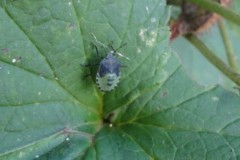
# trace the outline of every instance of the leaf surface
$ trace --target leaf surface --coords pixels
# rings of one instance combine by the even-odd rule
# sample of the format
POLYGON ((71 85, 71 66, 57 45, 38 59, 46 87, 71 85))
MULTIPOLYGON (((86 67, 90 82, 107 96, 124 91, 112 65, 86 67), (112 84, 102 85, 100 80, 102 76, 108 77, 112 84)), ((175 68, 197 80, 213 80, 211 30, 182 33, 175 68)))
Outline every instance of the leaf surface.
MULTIPOLYGON (((188 78, 180 62, 168 45, 169 31, 167 25, 169 14, 169 9, 163 0, 138 1, 130 0, 98 0, 94 1, 88 0, 49 0, 35 1, 27 0, 17 1, 11 0, 7 1, 1 0, 0 5, 0 128, 0 159, 63 159, 112 159, 116 160, 137 159, 141 160, 154 159, 237 159, 240 154, 239 143, 239 122, 240 112, 239 108, 240 100, 236 94, 226 91, 219 86, 205 88, 200 86, 188 78), (100 63, 92 44, 102 43, 106 45, 112 41, 115 49, 124 43, 128 44, 118 51, 131 59, 118 58, 125 67, 121 68, 122 76, 118 87, 112 92, 102 93, 98 90, 95 80, 97 66, 86 68, 81 64, 100 63), (92 34, 97 37, 97 43, 92 34), (91 77, 85 77, 90 73, 91 77)), ((107 51, 105 48, 99 47, 99 52, 103 58, 107 51)))

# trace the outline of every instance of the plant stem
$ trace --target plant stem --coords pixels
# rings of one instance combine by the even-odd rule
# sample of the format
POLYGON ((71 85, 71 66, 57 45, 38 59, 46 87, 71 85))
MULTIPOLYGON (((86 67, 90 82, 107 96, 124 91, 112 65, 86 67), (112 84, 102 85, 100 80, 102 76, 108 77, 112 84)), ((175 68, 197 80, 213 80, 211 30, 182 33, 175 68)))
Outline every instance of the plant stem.
POLYGON ((234 55, 233 49, 231 45, 230 38, 229 40, 228 34, 223 22, 221 20, 218 24, 219 28, 223 41, 226 52, 229 65, 237 72, 238 71, 238 67, 235 54, 234 55))
POLYGON ((231 10, 226 8, 226 7, 221 6, 219 3, 209 0, 185 0, 189 2, 190 2, 207 10, 218 13, 220 15, 223 17, 224 17, 228 20, 233 22, 234 23, 238 25, 240 25, 240 15, 231 10))
POLYGON ((167 0, 167 4, 169 5, 173 5, 180 6, 182 2, 180 1, 182 0, 167 0))
POLYGON ((240 74, 239 74, 236 72, 230 67, 226 64, 219 58, 208 48, 207 47, 204 43, 195 36, 191 35, 185 37, 200 51, 202 55, 206 58, 214 65, 224 74, 230 79, 234 82, 239 86, 240 84, 240 74))

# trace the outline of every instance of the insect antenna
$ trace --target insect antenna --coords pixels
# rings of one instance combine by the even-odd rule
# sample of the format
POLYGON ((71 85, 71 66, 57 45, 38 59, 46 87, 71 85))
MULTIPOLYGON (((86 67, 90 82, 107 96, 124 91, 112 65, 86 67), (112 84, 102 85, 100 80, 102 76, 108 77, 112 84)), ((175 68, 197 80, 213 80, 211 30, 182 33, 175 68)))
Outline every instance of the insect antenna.
POLYGON ((113 51, 114 56, 115 54, 121 57, 123 57, 127 59, 128 60, 129 60, 131 59, 125 56, 119 52, 117 52, 117 51, 126 45, 128 44, 126 43, 124 43, 121 45, 116 49, 114 49, 112 43, 111 43, 108 45, 111 50, 112 51, 113 51))
POLYGON ((108 48, 109 50, 109 46, 106 45, 98 40, 94 34, 92 32, 92 35, 96 42, 98 44, 102 47, 104 48, 108 48))
MULTIPOLYGON (((106 48, 109 50, 111 51, 109 52, 113 51, 113 54, 120 55, 118 56, 123 57, 127 59, 128 60, 129 60, 131 59, 125 56, 119 52, 117 52, 117 51, 126 45, 128 44, 126 43, 124 43, 121 45, 116 49, 113 48, 113 41, 112 41, 107 45, 106 46, 103 42, 102 44, 93 33, 91 33, 97 44, 99 44, 101 47, 106 48)), ((98 54, 98 50, 96 46, 96 45, 93 44, 95 47, 98 54)))
POLYGON ((124 46, 128 44, 126 43, 124 43, 118 47, 115 51, 116 52, 120 49, 124 47, 124 46))
POLYGON ((91 43, 94 48, 95 48, 97 56, 98 56, 98 57, 100 61, 103 57, 100 56, 97 46, 93 43, 91 43))
POLYGON ((124 59, 130 60, 130 58, 124 55, 119 52, 117 52, 115 53, 121 57, 126 58, 124 59))
POLYGON ((126 60, 130 60, 130 58, 128 58, 128 57, 123 55, 122 53, 118 52, 117 51, 122 48, 126 45, 128 44, 126 43, 124 43, 121 45, 115 50, 112 45, 110 46, 109 47, 113 50, 115 54, 120 55, 118 56, 128 59, 126 60))

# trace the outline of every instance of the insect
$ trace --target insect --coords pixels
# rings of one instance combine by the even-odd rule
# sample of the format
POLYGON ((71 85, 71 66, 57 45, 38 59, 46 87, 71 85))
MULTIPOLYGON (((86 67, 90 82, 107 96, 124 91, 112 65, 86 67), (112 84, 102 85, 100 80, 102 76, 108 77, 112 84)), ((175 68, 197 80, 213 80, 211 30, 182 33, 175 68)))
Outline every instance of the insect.
MULTIPOLYGON (((104 92, 113 90, 118 84, 121 77, 121 75, 120 68, 123 67, 123 66, 117 58, 116 56, 119 55, 123 56, 122 55, 122 54, 117 52, 117 50, 121 48, 127 44, 124 44, 119 47, 119 48, 115 50, 113 49, 112 45, 108 45, 111 50, 107 53, 106 57, 101 60, 96 76, 96 83, 100 90, 104 92)), ((99 56, 97 47, 95 46, 97 54, 98 54, 99 56)))
MULTIPOLYGON (((101 63, 84 65, 85 67, 88 66, 99 65, 98 70, 96 74, 96 83, 100 90, 104 92, 110 91, 114 89, 118 84, 121 77, 121 75, 120 68, 125 66, 121 64, 117 57, 118 56, 124 57, 125 58, 129 60, 129 58, 125 56, 118 52, 119 49, 126 45, 126 42, 116 49, 114 49, 111 42, 109 45, 106 45, 97 40, 96 36, 92 33, 92 35, 94 38, 97 44, 99 44, 101 47, 106 48, 109 50, 104 58, 101 58, 99 54, 98 49, 96 45, 92 43, 96 50, 96 52, 100 60, 100 62, 101 63)), ((88 76, 92 74, 87 75, 88 76)))

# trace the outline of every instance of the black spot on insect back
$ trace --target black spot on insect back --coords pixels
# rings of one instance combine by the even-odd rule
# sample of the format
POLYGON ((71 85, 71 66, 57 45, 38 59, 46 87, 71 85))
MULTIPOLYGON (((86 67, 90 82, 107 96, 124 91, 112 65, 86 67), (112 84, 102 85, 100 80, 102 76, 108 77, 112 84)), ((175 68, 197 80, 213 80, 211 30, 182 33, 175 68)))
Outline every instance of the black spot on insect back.
POLYGON ((105 74, 110 73, 115 73, 118 77, 119 75, 119 69, 121 66, 121 65, 117 58, 116 58, 110 53, 108 53, 106 57, 100 62, 99 71, 98 70, 100 77, 103 77, 105 74))

